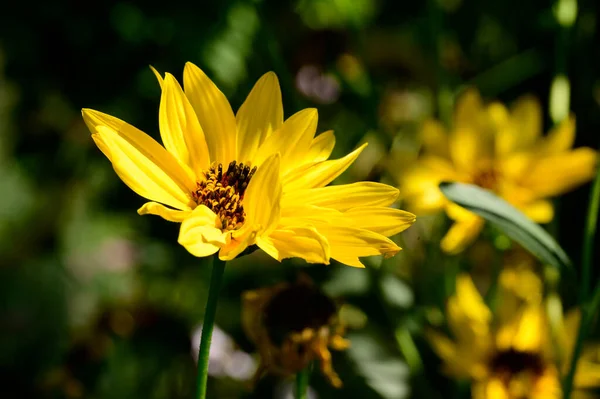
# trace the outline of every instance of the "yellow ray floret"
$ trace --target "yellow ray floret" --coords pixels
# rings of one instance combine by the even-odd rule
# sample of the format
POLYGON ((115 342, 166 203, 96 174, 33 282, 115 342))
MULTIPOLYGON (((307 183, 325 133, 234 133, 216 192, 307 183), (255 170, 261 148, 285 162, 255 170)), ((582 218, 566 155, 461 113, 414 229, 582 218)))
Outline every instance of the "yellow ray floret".
MULTIPOLYGON (((561 380, 567 373, 575 344, 580 317, 577 310, 569 312, 563 323, 562 314, 557 322, 552 322, 546 310, 547 306, 542 299, 542 286, 538 276, 533 282, 531 269, 507 267, 500 275, 502 284, 495 314, 489 310, 469 275, 460 275, 457 280, 456 292, 449 300, 447 306, 447 321, 452 337, 430 330, 427 335, 434 349, 443 361, 445 373, 455 378, 471 380, 473 399, 562 399, 561 380), (526 287, 515 287, 512 283, 515 279, 522 283, 529 282, 526 287), (521 295, 525 289, 529 293, 525 297, 521 295)), ((600 363, 597 355, 598 345, 586 345, 578 362, 575 385, 577 395, 584 395, 586 390, 600 388, 600 363)))
POLYGON ((222 260, 232 260, 250 246, 256 245, 278 260, 297 256, 309 262, 328 264, 332 258, 348 265, 362 267, 360 257, 378 255, 392 256, 401 250, 389 237, 409 227, 416 218, 410 213, 389 207, 398 198, 398 190, 384 184, 368 182, 325 187, 346 170, 359 156, 366 144, 340 159, 328 160, 336 141, 332 131, 315 136, 319 116, 315 109, 304 109, 284 120, 280 89, 276 74, 269 72, 260 78, 236 114, 223 94, 204 72, 190 62, 184 68, 183 89, 171 74, 161 75, 153 69, 162 90, 158 119, 162 145, 143 132, 117 118, 94 110, 84 109, 83 116, 96 144, 111 162, 115 171, 125 184, 149 201, 138 210, 139 215, 152 214, 181 224, 178 242, 194 255, 201 257, 217 253, 222 260))
POLYGON ((451 203, 443 196, 438 187, 441 181, 470 183, 492 191, 518 208, 539 224, 553 220, 554 212, 552 204, 547 198, 562 194, 592 179, 597 165, 597 152, 589 148, 572 149, 575 137, 575 118, 571 115, 546 135, 542 136, 542 117, 540 104, 533 97, 524 97, 518 100, 510 110, 500 103, 484 104, 476 90, 468 90, 458 99, 451 129, 447 131, 439 122, 431 120, 424 123, 421 131, 422 153, 408 171, 397 176, 409 209, 417 213, 430 213, 445 210, 449 217, 455 222, 441 242, 442 249, 449 253, 459 253, 478 237, 484 225, 483 219, 451 203))

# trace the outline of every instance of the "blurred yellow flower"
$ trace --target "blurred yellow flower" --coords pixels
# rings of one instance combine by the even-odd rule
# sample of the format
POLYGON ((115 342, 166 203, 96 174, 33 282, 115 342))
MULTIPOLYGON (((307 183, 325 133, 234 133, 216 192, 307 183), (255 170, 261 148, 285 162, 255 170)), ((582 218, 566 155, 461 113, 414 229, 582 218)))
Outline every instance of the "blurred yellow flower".
POLYGON ((468 89, 459 99, 456 105, 452 129, 449 133, 438 121, 427 121, 423 126, 421 134, 423 153, 409 170, 399 177, 401 189, 409 208, 416 213, 429 213, 445 210, 454 223, 441 242, 442 249, 449 253, 459 253, 477 238, 484 225, 484 219, 446 200, 438 187, 441 181, 460 182, 474 184, 492 191, 518 208, 537 223, 546 223, 554 219, 553 205, 547 198, 565 193, 576 186, 588 181, 594 176, 598 153, 589 148, 572 149, 575 137, 575 119, 572 115, 557 126, 546 136, 542 137, 542 113, 539 103, 532 97, 521 97, 509 111, 502 103, 484 104, 477 91, 468 89))
POLYGON ((235 116, 227 99, 211 80, 195 65, 187 62, 184 72, 184 90, 168 72, 163 78, 155 71, 162 89, 159 113, 159 129, 164 147, 141 131, 121 120, 94 110, 84 109, 83 116, 97 145, 109 159, 120 178, 136 193, 150 200, 138 210, 139 214, 156 214, 167 220, 182 223, 178 242, 194 255, 201 258, 218 252, 221 260, 231 260, 254 244, 276 259, 299 257, 309 262, 329 264, 330 257, 349 266, 364 267, 358 257, 377 255, 393 256, 401 249, 389 237, 409 227, 416 220, 413 214, 388 207, 399 196, 396 189, 380 183, 367 182, 325 187, 348 168, 359 155, 366 144, 341 159, 328 160, 335 143, 333 132, 328 131, 316 136, 317 114, 316 109, 305 109, 284 120, 280 89, 276 75, 271 72, 261 77, 235 116))
POLYGON ((287 376, 297 373, 306 367, 314 360, 318 360, 322 372, 333 386, 341 387, 342 383, 332 367, 329 347, 336 350, 344 350, 349 346, 349 342, 343 338, 344 326, 339 319, 336 304, 313 284, 306 276, 293 284, 283 283, 270 287, 244 292, 242 303, 242 325, 247 335, 257 347, 262 358, 255 380, 260 378, 266 371, 287 376))
MULTIPOLYGON (((501 289, 499 306, 495 314, 487 307, 470 277, 462 274, 457 280, 456 293, 449 300, 447 306, 447 320, 453 339, 434 331, 428 332, 428 337, 434 349, 443 361, 445 372, 452 377, 472 380, 472 398, 477 399, 517 399, 528 398, 543 399, 562 398, 561 379, 567 372, 575 342, 580 317, 578 311, 572 311, 563 319, 551 324, 545 305, 541 300, 541 291, 525 299, 513 291, 511 283, 501 289)), ((585 397, 585 389, 600 388, 600 361, 598 345, 587 345, 579 361, 575 381, 576 391, 572 397, 585 397)), ((528 289, 541 290, 540 281, 533 283, 528 289)), ((510 270, 511 276, 501 277, 504 281, 513 279, 515 270, 510 270)), ((527 274, 521 281, 531 281, 531 275, 527 274)))

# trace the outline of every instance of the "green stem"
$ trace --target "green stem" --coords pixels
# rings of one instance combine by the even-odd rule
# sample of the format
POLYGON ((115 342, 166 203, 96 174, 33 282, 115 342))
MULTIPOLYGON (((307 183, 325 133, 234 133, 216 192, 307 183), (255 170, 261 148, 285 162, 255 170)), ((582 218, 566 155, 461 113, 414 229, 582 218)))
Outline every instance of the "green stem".
POLYGON ((310 364, 302 370, 296 374, 295 395, 295 399, 307 399, 307 394, 309 381, 311 366, 310 364))
POLYGON ((202 332, 198 358, 197 375, 196 399, 206 399, 208 374, 209 356, 218 298, 224 272, 226 262, 220 260, 215 254, 214 258, 208 295, 202 328, 202 332))
POLYGON ((600 168, 598 168, 591 192, 586 224, 582 255, 582 270, 580 298, 580 303, 584 303, 588 298, 591 285, 591 274, 594 242, 598 220, 598 215, 600 203, 600 168))
POLYGON ((411 335, 406 326, 400 326, 396 328, 395 333, 396 342, 408 365, 412 374, 417 375, 421 372, 423 368, 423 364, 418 350, 411 335))
POLYGON ((598 213, 600 205, 600 168, 598 168, 592 190, 588 211, 582 256, 582 290, 580 298, 580 302, 582 309, 581 321, 575 346, 573 352, 570 365, 569 370, 564 382, 564 398, 569 399, 573 387, 573 383, 576 372, 578 362, 584 343, 593 321, 600 307, 600 281, 596 286, 591 299, 589 303, 585 303, 588 299, 590 286, 592 260, 595 234, 598 221, 598 213))
POLYGON ((569 399, 573 388, 573 384, 579 359, 583 346, 585 340, 590 329, 595 316, 600 308, 600 282, 596 287, 593 298, 592 299, 588 306, 584 306, 582 310, 581 322, 571 360, 569 370, 564 382, 564 399, 569 399))

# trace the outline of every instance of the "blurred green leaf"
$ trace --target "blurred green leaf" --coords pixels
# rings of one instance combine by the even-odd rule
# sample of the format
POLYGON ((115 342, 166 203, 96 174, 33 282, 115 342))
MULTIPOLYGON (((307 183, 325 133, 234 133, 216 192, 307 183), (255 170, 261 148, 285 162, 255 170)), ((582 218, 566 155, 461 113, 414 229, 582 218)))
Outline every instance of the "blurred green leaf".
POLYGON ((508 236, 529 251, 544 263, 560 268, 571 267, 571 261, 556 241, 541 227, 529 219, 521 212, 507 202, 488 191, 471 184, 442 182, 440 188, 443 194, 450 200, 487 220, 498 228, 508 236))
POLYGON ((410 287, 403 281, 392 275, 388 274, 381 279, 381 290, 386 302, 395 307, 403 309, 408 308, 414 304, 414 296, 410 287))
POLYGON ((348 337, 352 344, 348 351, 349 355, 356 364, 357 372, 365 378, 367 384, 383 398, 398 399, 408 397, 410 389, 408 383, 409 373, 409 369, 405 362, 397 355, 385 346, 386 340, 381 337, 377 337, 372 330, 370 335, 365 331, 362 332, 349 334, 348 337))

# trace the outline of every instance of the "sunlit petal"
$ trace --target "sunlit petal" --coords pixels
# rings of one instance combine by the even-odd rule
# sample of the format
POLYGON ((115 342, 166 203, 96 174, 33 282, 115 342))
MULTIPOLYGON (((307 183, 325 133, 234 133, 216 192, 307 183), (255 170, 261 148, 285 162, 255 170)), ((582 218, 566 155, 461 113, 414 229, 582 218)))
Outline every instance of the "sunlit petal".
POLYGON ((184 220, 191 215, 192 212, 188 210, 186 211, 182 211, 174 209, 169 208, 161 204, 154 202, 147 202, 137 211, 139 215, 144 215, 148 214, 157 215, 168 221, 176 222, 180 223, 184 220))
POLYGON ((344 211, 354 207, 377 206, 388 206, 395 202, 400 192, 395 188, 381 183, 371 182, 359 182, 350 184, 329 186, 317 188, 296 190, 285 194, 282 199, 282 204, 285 208, 300 204, 309 205, 307 204, 328 208, 333 208, 340 211, 344 211))
POLYGON ((455 254, 461 252, 473 242, 477 238, 484 226, 484 220, 481 218, 476 216, 470 219, 454 223, 441 241, 441 247, 444 252, 451 254, 455 254))
POLYGON ((283 110, 280 87, 277 77, 272 71, 262 76, 255 85, 245 101, 236 114, 237 132, 237 161, 246 163, 254 159, 255 154, 262 142, 272 133, 281 127, 283 120, 283 110))
POLYGON ((282 189, 280 177, 280 157, 278 153, 268 158, 258 169, 249 184, 244 199, 244 208, 246 212, 246 223, 252 226, 260 226, 260 234, 268 234, 275 226, 278 221, 280 216, 282 189))
POLYGON ((104 126, 96 126, 96 133, 91 136, 98 146, 111 162, 114 169, 124 183, 139 195, 151 200, 166 204, 176 209, 189 210, 191 201, 190 192, 184 189, 156 163, 156 159, 148 156, 143 150, 133 145, 111 128, 104 126))
POLYGON ((184 75, 184 85, 185 93, 195 111, 206 138, 211 160, 226 164, 235 159, 236 153, 236 120, 228 100, 225 96, 200 68, 189 62, 185 64, 184 75))
POLYGON ((267 237, 262 237, 257 240, 257 245, 268 254, 272 257, 280 261, 287 258, 297 257, 305 259, 308 263, 318 263, 329 264, 330 251, 329 244, 326 238, 313 227, 303 227, 285 226, 285 229, 276 229, 267 237))
POLYGON ((166 149, 193 170, 197 176, 201 176, 203 170, 207 169, 210 164, 210 158, 204 134, 192 107, 179 84, 171 74, 167 73, 164 80, 159 112, 159 121, 161 136, 166 149))
POLYGON ((335 141, 334 131, 330 130, 324 132, 313 138, 308 151, 306 155, 303 163, 308 163, 319 162, 327 160, 331 154, 334 148, 336 140, 335 141))
POLYGON ((416 218, 414 214, 402 210, 386 207, 369 207, 357 207, 344 212, 344 217, 348 219, 351 226, 355 226, 375 232, 387 237, 392 236, 407 229, 415 222, 416 218))
POLYGON ((321 162, 313 165, 307 168, 301 168, 288 173, 283 180, 283 188, 286 193, 299 189, 321 187, 326 185, 344 172, 356 159, 367 145, 366 143, 351 153, 340 159, 321 162))
POLYGON ((202 257, 213 254, 219 250, 219 248, 227 243, 227 233, 221 232, 221 222, 216 214, 206 207, 201 205, 195 208, 191 215, 183 221, 180 230, 178 242, 188 250, 193 256, 202 257))
POLYGON ((299 164, 306 156, 316 131, 318 116, 316 109, 305 109, 293 115, 284 122, 282 127, 268 137, 261 145, 256 154, 254 165, 260 165, 266 159, 273 154, 277 152, 281 154, 281 173, 283 174, 294 166, 299 164))

